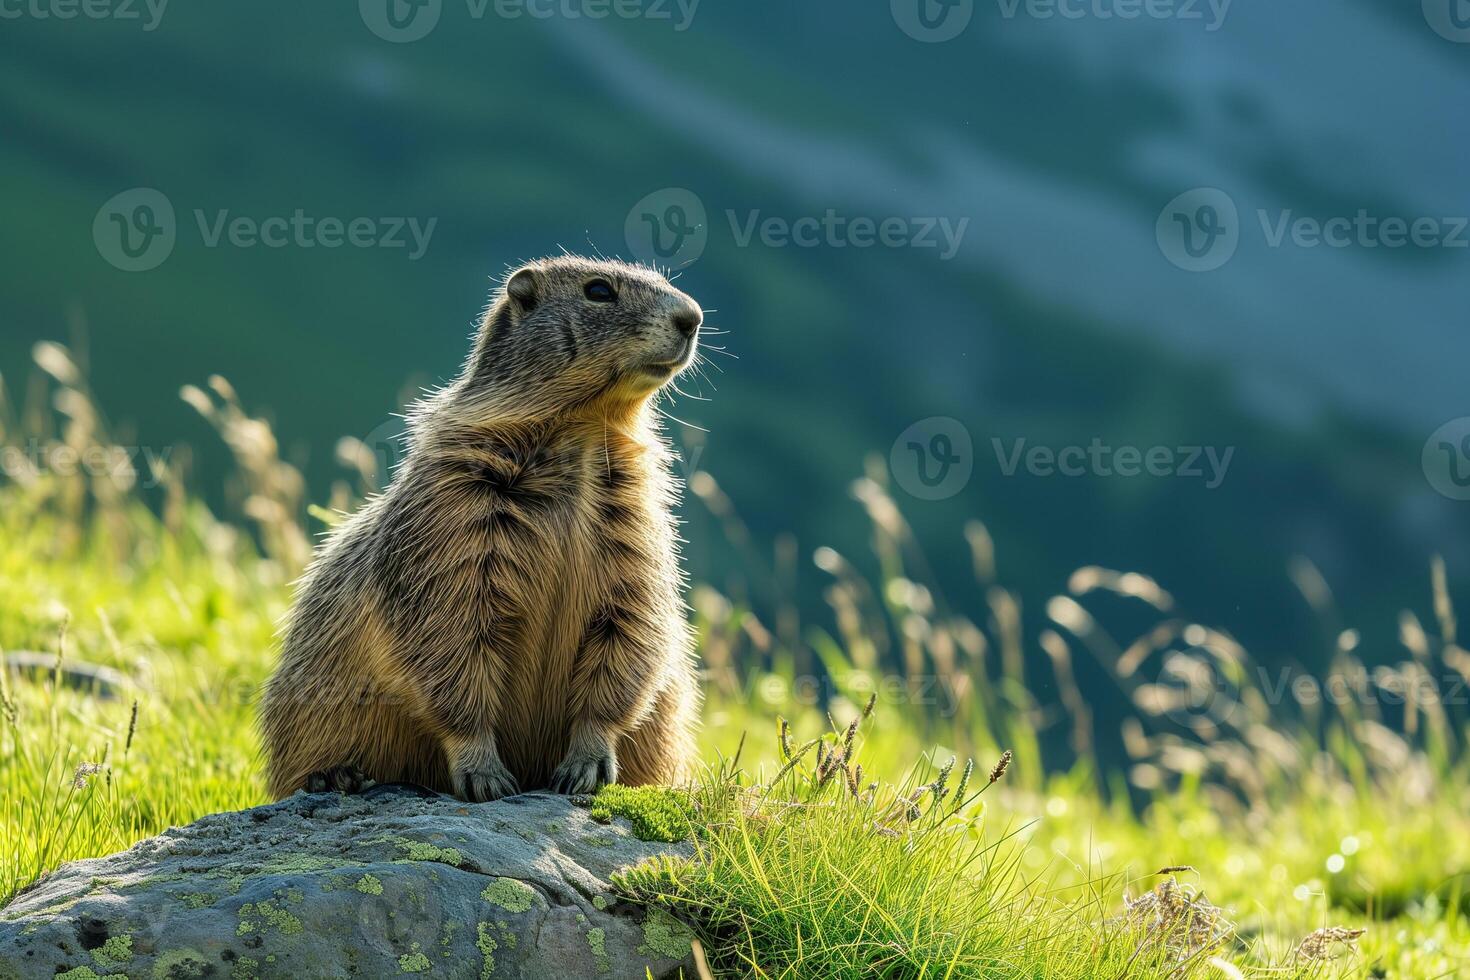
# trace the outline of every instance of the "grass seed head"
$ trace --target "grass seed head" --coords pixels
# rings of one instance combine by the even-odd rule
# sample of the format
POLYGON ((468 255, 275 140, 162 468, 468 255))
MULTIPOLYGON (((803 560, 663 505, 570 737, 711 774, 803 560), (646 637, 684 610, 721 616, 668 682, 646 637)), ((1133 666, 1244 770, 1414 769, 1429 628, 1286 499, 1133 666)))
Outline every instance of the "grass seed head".
POLYGON ((1013 757, 1013 752, 1007 748, 1003 753, 998 761, 991 771, 989 777, 989 784, 994 784, 1004 776, 1010 765, 1013 757))
POLYGON ((72 788, 77 789, 82 789, 86 787, 91 777, 103 772, 104 768, 103 764, 92 762, 83 762, 76 767, 72 780, 72 788))
POLYGON ((1297 950, 1298 958, 1311 962, 1322 962, 1330 959, 1340 951, 1336 948, 1340 945, 1349 951, 1354 949, 1358 940, 1367 930, 1359 928, 1327 927, 1316 930, 1303 939, 1297 950))
POLYGON ((957 785, 955 799, 955 807, 957 808, 962 805, 965 799, 965 794, 974 770, 974 760, 968 758, 957 785))

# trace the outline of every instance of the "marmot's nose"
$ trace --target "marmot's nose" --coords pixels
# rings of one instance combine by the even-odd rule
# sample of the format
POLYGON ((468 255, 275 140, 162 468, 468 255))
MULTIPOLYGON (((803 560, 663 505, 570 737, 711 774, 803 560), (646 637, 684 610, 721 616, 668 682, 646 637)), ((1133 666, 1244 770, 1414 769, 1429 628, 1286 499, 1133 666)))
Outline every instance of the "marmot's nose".
POLYGON ((702 323, 703 315, 698 306, 691 304, 678 310, 673 314, 672 321, 677 330, 685 337, 691 337, 695 335, 702 323))

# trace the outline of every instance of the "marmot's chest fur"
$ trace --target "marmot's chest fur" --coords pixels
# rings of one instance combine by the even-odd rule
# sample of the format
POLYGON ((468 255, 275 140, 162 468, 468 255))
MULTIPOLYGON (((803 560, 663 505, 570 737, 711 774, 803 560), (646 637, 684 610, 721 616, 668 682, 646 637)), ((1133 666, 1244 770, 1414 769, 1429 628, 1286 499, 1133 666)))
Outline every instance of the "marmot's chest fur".
MULTIPOLYGON (((383 603, 405 658, 417 648, 433 649, 444 636, 462 637, 464 655, 491 664, 504 680, 504 699, 495 727, 501 743, 510 747, 557 740, 573 708, 570 680, 578 652, 600 634, 623 628, 642 629, 650 635, 670 616, 678 616, 678 573, 672 561, 674 536, 662 447, 642 445, 621 434, 583 425, 551 433, 525 433, 516 438, 482 438, 434 449, 390 494, 380 517, 382 542, 373 579, 384 587, 383 603)), ((513 769, 519 760, 513 747, 505 753, 513 769)))

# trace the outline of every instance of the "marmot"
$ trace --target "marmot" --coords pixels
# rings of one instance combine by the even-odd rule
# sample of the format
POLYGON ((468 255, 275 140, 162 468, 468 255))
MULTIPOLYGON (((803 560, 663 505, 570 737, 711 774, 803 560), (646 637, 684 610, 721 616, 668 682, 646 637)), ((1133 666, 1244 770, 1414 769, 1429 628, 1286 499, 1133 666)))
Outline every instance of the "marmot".
POLYGON ((412 782, 477 803, 544 786, 561 793, 587 793, 606 783, 671 783, 690 775, 699 700, 671 507, 678 498, 652 396, 693 361, 703 314, 699 305, 654 270, 568 255, 532 262, 511 274, 491 299, 458 379, 410 407, 407 453, 388 486, 332 532, 304 576, 286 626, 281 660, 263 693, 261 719, 270 793, 277 799, 302 788, 352 791, 375 782, 412 782))

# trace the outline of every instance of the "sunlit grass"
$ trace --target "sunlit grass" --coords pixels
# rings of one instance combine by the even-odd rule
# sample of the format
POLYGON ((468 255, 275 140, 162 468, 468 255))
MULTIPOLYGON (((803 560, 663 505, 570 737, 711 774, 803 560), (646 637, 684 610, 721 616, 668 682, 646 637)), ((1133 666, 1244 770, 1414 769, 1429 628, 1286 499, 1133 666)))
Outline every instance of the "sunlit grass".
MULTIPOLYGON (((792 610, 751 610, 704 585, 692 595, 707 681, 705 753, 713 768, 701 788, 697 860, 629 875, 625 887, 696 925, 717 968, 760 976, 1009 977, 1454 976, 1470 963, 1465 874, 1470 871, 1470 789, 1463 708, 1426 702, 1405 720, 1362 716, 1349 704, 1309 728, 1247 683, 1226 685, 1227 720, 1169 709, 1203 658, 1217 658, 1221 677, 1249 676, 1229 636, 1189 622, 1162 588, 1144 578, 1084 568, 1032 623, 1002 584, 982 525, 968 527, 981 600, 951 603, 915 569, 924 567, 900 514, 875 475, 855 487, 873 530, 880 580, 868 581, 841 556, 820 548, 814 563, 829 579, 830 622, 801 623, 792 610), (1127 775, 1098 775, 1088 702, 1071 679, 1071 656, 1100 656, 1134 707, 1125 731, 1132 766, 1127 775), (1175 881, 1233 926, 1208 947, 1180 951, 1128 918, 1125 904, 1167 881, 1175 881), (1160 623, 1136 641, 1108 637, 1098 597, 1152 607, 1160 623), (1301 940, 1323 927, 1366 931, 1323 961, 1303 959, 1301 940), (1070 732, 1078 761, 1048 768, 1038 730, 1045 724, 1070 732), (834 696, 817 704, 793 685, 798 655, 833 684, 834 696), (903 802, 953 760, 945 800, 922 790, 914 820, 903 802), (1008 773, 990 787, 989 770, 1005 748, 1015 752, 1008 773), (849 739, 847 727, 876 692, 872 715, 849 739), (969 758, 977 765, 963 794, 957 785, 969 758), (1036 676, 1037 643, 1053 670, 1036 676)), ((201 815, 263 802, 253 708, 308 535, 298 476, 277 459, 273 438, 220 382, 186 397, 219 427, 240 463, 240 524, 215 519, 167 472, 147 504, 125 475, 66 477, 39 472, 0 486, 0 649, 41 653, 52 667, 0 675, 0 903, 64 861, 108 853, 201 815), (105 697, 83 679, 89 664, 116 668, 125 680, 105 697)), ((85 449, 109 438, 60 350, 44 353, 66 414, 22 423, 0 405, 0 447, 24 436, 85 449)), ((1438 565, 1426 622, 1406 617, 1404 676, 1465 663, 1438 565)), ((707 473, 693 484, 711 509, 729 508, 707 473)), ((1334 671, 1361 671, 1345 631, 1334 671)))

